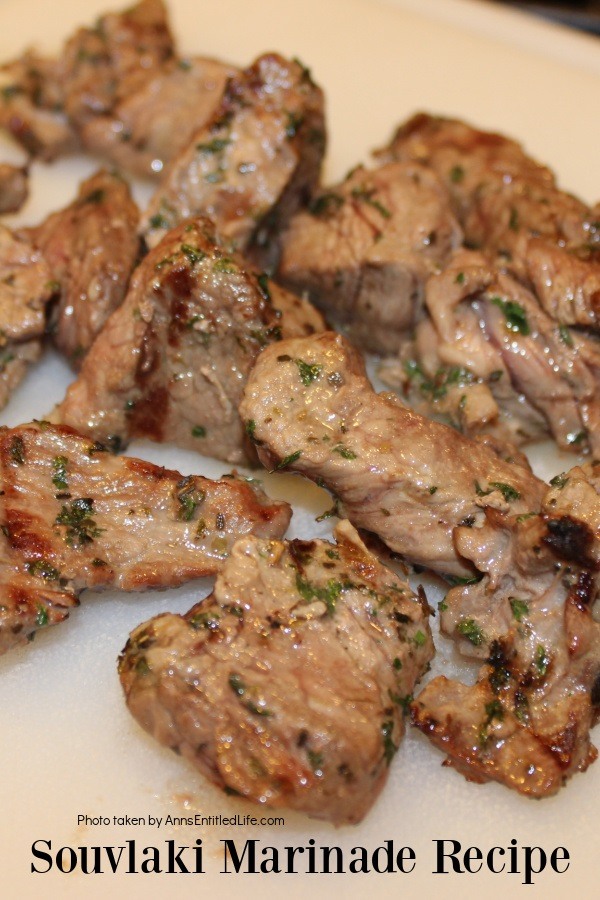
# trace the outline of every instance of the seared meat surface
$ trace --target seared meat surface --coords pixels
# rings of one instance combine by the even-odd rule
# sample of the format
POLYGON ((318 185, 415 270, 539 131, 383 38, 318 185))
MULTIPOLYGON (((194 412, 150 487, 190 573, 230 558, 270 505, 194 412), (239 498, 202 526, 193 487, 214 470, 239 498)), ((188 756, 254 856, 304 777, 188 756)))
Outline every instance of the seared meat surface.
POLYGON ((518 444, 550 434, 562 449, 600 449, 599 341, 550 319, 532 292, 477 252, 463 250, 455 254, 445 269, 428 280, 425 295, 426 317, 417 325, 414 341, 405 343, 399 361, 388 361, 381 366, 380 376, 390 385, 401 386, 418 408, 445 416, 469 436, 488 430, 518 444))
POLYGON ((462 243, 462 232, 450 208, 448 192, 433 172, 418 164, 391 163, 370 171, 362 167, 355 168, 342 183, 315 197, 308 211, 302 211, 293 218, 284 236, 278 278, 298 293, 304 292, 335 321, 347 326, 349 335, 363 348, 383 354, 394 353, 419 318, 423 301, 423 289, 427 276, 444 265, 452 250, 462 243))
POLYGON ((82 588, 116 588, 129 591, 169 587, 219 571, 236 538, 248 532, 266 538, 282 536, 289 522, 290 510, 286 503, 271 502, 260 490, 232 476, 217 482, 198 476, 186 476, 137 459, 113 456, 100 445, 67 429, 43 423, 0 430, 0 495, 2 602, 0 621, 0 650, 4 650, 31 637, 35 630, 65 618, 82 588))
POLYGON ((28 172, 26 167, 21 167, 5 163, 0 163, 0 214, 18 212, 28 198, 28 172))
POLYGON ((51 273, 41 254, 24 238, 20 238, 0 225, 0 321, 2 325, 0 332, 0 408, 5 406, 13 389, 23 378, 30 363, 38 359, 41 353, 41 341, 45 328, 45 308, 54 291, 51 273))
POLYGON ((186 146, 193 132, 207 121, 220 101, 227 79, 235 73, 235 67, 210 59, 177 59, 163 0, 142 0, 125 11, 102 15, 92 27, 81 28, 67 40, 58 58, 45 58, 31 50, 3 67, 7 82, 0 95, 0 125, 9 131, 32 155, 48 161, 80 147, 106 158, 116 165, 140 176, 155 177, 172 157, 186 146))
POLYGON ((355 526, 374 532, 391 548, 411 561, 445 574, 464 576, 474 570, 455 545, 454 530, 462 522, 482 523, 487 506, 520 515, 538 509, 545 486, 526 467, 506 462, 485 444, 468 440, 446 426, 427 420, 390 397, 376 394, 366 376, 362 358, 343 337, 329 332, 310 338, 284 341, 263 351, 249 377, 240 411, 262 462, 270 468, 300 472, 328 488, 338 500, 342 512, 355 526))
POLYGON ((221 246, 210 221, 199 219, 180 225, 147 255, 133 275, 127 297, 108 322, 84 360, 78 379, 72 384, 53 418, 114 447, 122 446, 132 437, 145 437, 161 442, 166 441, 235 463, 252 459, 252 444, 246 439, 237 408, 247 376, 262 347, 279 338, 279 316, 271 303, 266 277, 221 246))
POLYGON ((81 184, 76 200, 64 209, 50 215, 40 226, 26 230, 26 235, 41 251, 51 271, 59 301, 52 311, 50 326, 55 343, 75 368, 79 368, 84 357, 112 311, 120 305, 126 293, 129 277, 138 257, 139 243, 136 231, 139 213, 125 181, 115 174, 100 171, 81 184))
POLYGON ((50 161, 61 155, 77 150, 79 145, 78 137, 64 110, 65 102, 60 60, 42 57, 33 50, 28 50, 19 58, 3 65, 0 70, 6 82, 0 93, 0 126, 10 133, 30 155, 45 161, 50 161))
POLYGON ((85 148, 110 160, 116 165, 138 176, 155 177, 161 175, 166 164, 188 145, 193 133, 211 118, 221 99, 227 80, 237 72, 233 67, 212 59, 194 57, 189 59, 169 60, 134 92, 123 96, 109 114, 90 118, 80 129, 81 140, 85 148))
POLYGON ((162 0, 141 0, 137 4, 121 12, 102 15, 93 27, 80 28, 67 42, 62 55, 61 70, 65 110, 71 122, 79 126, 98 116, 108 115, 123 100, 143 88, 156 69, 174 56, 174 43, 167 20, 167 13, 162 0))
POLYGON ((348 521, 336 528, 337 545, 322 541, 266 541, 251 537, 239 539, 216 582, 214 593, 182 616, 163 614, 135 629, 119 661, 119 670, 129 709, 142 726, 159 741, 184 756, 216 785, 267 806, 292 808, 340 824, 361 821, 386 781, 388 767, 404 731, 403 709, 433 654, 426 600, 413 594, 408 584, 369 553, 348 521))
POLYGON ((498 256, 506 268, 527 284, 534 284, 541 306, 561 324, 600 328, 600 229, 596 212, 574 197, 559 189, 550 170, 528 157, 519 144, 500 135, 479 130, 456 120, 419 114, 398 129, 389 146, 378 153, 379 159, 420 162, 431 167, 448 187, 468 245, 482 249, 493 257, 498 256))
POLYGON ((594 619, 593 608, 597 598, 598 534, 597 466, 591 464, 555 478, 543 502, 541 515, 515 517, 489 510, 483 528, 458 528, 455 539, 462 555, 471 560, 482 575, 478 584, 452 588, 443 604, 441 628, 459 642, 462 652, 486 661, 473 687, 439 675, 431 681, 412 704, 413 721, 448 757, 448 762, 473 781, 496 780, 530 797, 553 795, 573 772, 584 770, 598 756, 588 733, 598 717, 600 673, 600 626, 594 619), (560 495, 568 489, 564 504, 560 495))
POLYGON ((153 247, 167 230, 188 217, 201 214, 210 217, 223 237, 233 242, 237 250, 254 253, 261 265, 265 265, 272 252, 268 247, 289 218, 310 197, 318 181, 325 145, 325 131, 322 93, 301 65, 275 54, 265 54, 252 65, 229 81, 221 104, 210 122, 194 134, 188 146, 172 163, 149 205, 143 225, 146 241, 153 247))

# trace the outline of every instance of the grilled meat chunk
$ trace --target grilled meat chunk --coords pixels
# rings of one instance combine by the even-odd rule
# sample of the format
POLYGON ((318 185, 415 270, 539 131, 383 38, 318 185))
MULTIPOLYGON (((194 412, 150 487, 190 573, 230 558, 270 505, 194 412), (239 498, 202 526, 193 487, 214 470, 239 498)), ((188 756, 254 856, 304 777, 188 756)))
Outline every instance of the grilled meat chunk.
POLYGON ((12 390, 23 378, 30 363, 36 361, 41 353, 41 341, 45 328, 45 308, 54 291, 50 270, 42 256, 26 239, 18 237, 0 225, 0 321, 2 325, 0 332, 0 408, 6 406, 12 390))
POLYGON ((418 319, 422 308, 424 284, 427 276, 445 263, 451 251, 462 243, 462 233, 451 210, 447 191, 431 171, 417 164, 391 163, 371 171, 359 167, 351 172, 342 183, 317 196, 308 210, 300 212, 292 219, 284 236, 278 278, 298 293, 304 292, 334 320, 347 326, 349 335, 364 349, 384 354, 397 352, 402 341, 418 319))
POLYGON ((193 133, 210 119, 221 100, 227 79, 235 75, 235 68, 215 60, 195 57, 168 61, 134 92, 121 98, 109 114, 90 118, 81 126, 80 135, 83 146, 88 150, 110 160, 116 165, 138 176, 154 178, 161 175, 166 164, 188 145, 193 133))
POLYGON ((40 226, 26 230, 25 234, 42 253, 52 273, 59 299, 52 312, 50 325, 55 343, 77 370, 82 360, 113 310, 119 306, 125 297, 129 279, 139 253, 139 241, 136 231, 139 213, 125 181, 118 176, 101 170, 81 184, 77 198, 66 208, 50 215, 40 226))
POLYGON ((468 245, 480 248, 493 257, 498 256, 506 268, 526 284, 534 285, 542 307, 561 324, 600 328, 600 230, 596 213, 575 197, 559 189, 551 171, 527 156, 520 145, 500 135, 481 131, 459 121, 419 114, 398 129, 389 146, 377 154, 380 159, 420 162, 431 167, 448 187, 468 245))
POLYGON ((4 650, 27 639, 39 628, 65 618, 82 588, 116 588, 129 591, 168 587, 219 571, 236 538, 250 532, 266 538, 282 536, 289 522, 290 510, 286 503, 272 502, 259 490, 232 476, 216 482, 199 476, 186 476, 134 458, 114 457, 100 445, 69 430, 44 423, 0 430, 0 521, 2 526, 1 561, 3 609, 0 618, 0 648, 4 650))
POLYGON ((167 13, 162 0, 141 0, 137 4, 121 12, 102 15, 93 27, 80 29, 67 41, 62 55, 61 76, 63 85, 65 110, 70 120, 78 127, 95 117, 110 114, 118 104, 144 86, 158 68, 174 56, 174 44, 167 20, 167 13))
POLYGON ((515 517, 488 510, 483 528, 457 528, 456 541, 462 555, 471 560, 483 576, 477 584, 453 588, 445 598, 441 629, 459 642, 462 652, 485 661, 475 686, 468 686, 441 676, 433 679, 411 705, 414 724, 448 755, 449 764, 474 781, 495 780, 528 796, 543 797, 556 793, 569 776, 585 769, 598 756, 588 733, 598 717, 600 673, 600 627, 592 613, 597 598, 598 532, 590 530, 588 520, 598 521, 597 473, 586 484, 588 470, 574 469, 571 495, 562 507, 556 498, 571 480, 571 472, 557 478, 543 502, 542 515, 515 517))
POLYGON ((32 155, 47 160, 81 147, 138 176, 157 177, 167 163, 187 145, 194 131, 207 122, 220 102, 227 79, 237 72, 235 67, 207 58, 177 59, 162 0, 143 0, 129 10, 102 16, 93 27, 80 29, 67 41, 59 59, 44 58, 31 51, 4 67, 7 83, 0 98, 0 125, 10 131, 32 155))
POLYGON ((79 374, 53 418, 114 447, 122 446, 132 437, 146 437, 159 442, 166 441, 235 463, 252 459, 252 444, 246 439, 237 408, 247 376, 262 347, 279 338, 279 317, 271 303, 266 277, 246 264, 242 258, 223 250, 209 220, 197 219, 175 228, 143 261, 133 275, 127 297, 108 322, 85 359, 79 374))
POLYGON ((470 441, 444 425, 427 420, 390 397, 376 394, 367 379, 362 358, 343 337, 329 332, 310 338, 285 341, 262 352, 249 378, 239 411, 256 443, 260 460, 271 468, 297 471, 327 487, 339 501, 341 511, 358 527, 374 532, 391 548, 411 561, 443 573, 464 576, 474 570, 455 546, 454 531, 461 521, 482 522, 487 506, 519 514, 538 509, 545 486, 527 468, 506 462, 482 443, 470 441))
POLYGON ((369 553, 348 521, 336 528, 337 545, 322 541, 265 541, 250 537, 237 541, 212 593, 183 616, 163 614, 140 626, 132 634, 120 660, 119 670, 129 709, 142 726, 158 740, 190 760, 211 782, 261 804, 295 809, 338 824, 361 821, 386 781, 389 764, 403 734, 403 708, 433 654, 427 603, 369 553))
POLYGON ((562 449, 600 449, 600 386, 598 368, 600 346, 596 339, 558 324, 545 313, 532 293, 477 252, 463 250, 456 253, 444 271, 431 276, 426 285, 425 305, 427 316, 417 326, 414 340, 403 347, 400 361, 386 361, 381 368, 381 378, 392 386, 401 386, 419 409, 447 416, 454 425, 470 436, 488 430, 517 444, 542 437, 549 432, 562 449))
POLYGON ((222 102, 211 121, 194 134, 187 148, 174 160, 149 205, 143 225, 146 241, 153 247, 167 230, 188 217, 200 214, 213 218, 220 233, 235 244, 236 249, 252 253, 263 266, 274 252, 267 246, 291 216, 310 196, 318 181, 325 145, 325 133, 322 91, 312 82, 308 71, 295 61, 289 61, 275 54, 266 54, 228 83, 222 102))
POLYGON ((64 110, 65 102, 60 60, 43 57, 29 49, 21 57, 2 66, 0 70, 3 74, 5 83, 0 93, 0 126, 10 133, 24 148, 28 154, 48 162, 61 155, 77 150, 79 145, 77 134, 68 119, 64 110))
POLYGON ((12 213, 19 211, 26 201, 28 196, 28 171, 26 167, 21 167, 5 163, 0 163, 0 214, 12 213))

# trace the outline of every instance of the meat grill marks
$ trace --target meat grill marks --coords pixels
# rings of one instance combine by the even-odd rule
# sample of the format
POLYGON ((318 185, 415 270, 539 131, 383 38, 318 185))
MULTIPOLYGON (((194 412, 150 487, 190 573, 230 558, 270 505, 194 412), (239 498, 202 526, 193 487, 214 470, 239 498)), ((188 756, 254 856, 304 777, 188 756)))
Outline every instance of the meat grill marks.
POLYGON ((298 293, 307 292, 310 299, 335 320, 347 326, 349 335, 367 350, 384 354, 395 353, 420 316, 425 282, 429 275, 444 265, 452 250, 462 243, 462 232, 450 209, 448 192, 432 171, 414 163, 389 163, 371 171, 359 166, 340 184, 317 195, 307 211, 301 211, 292 219, 283 239, 278 278, 298 293))
POLYGON ((42 253, 51 271, 58 299, 50 318, 50 329, 55 343, 75 368, 79 368, 83 358, 112 311, 120 305, 126 293, 128 282, 139 253, 139 240, 136 233, 139 214, 126 183, 119 176, 101 170, 81 184, 77 198, 66 208, 49 216, 41 225, 23 232, 42 253))
POLYGON ((455 545, 454 530, 463 521, 481 524, 489 507, 516 514, 538 510, 545 486, 526 467, 505 462, 483 443, 472 442, 446 426, 423 418, 391 397, 376 394, 367 379, 362 358, 343 337, 328 332, 312 338, 284 341, 263 351, 249 377, 240 411, 262 462, 272 469, 300 472, 330 490, 338 500, 341 512, 357 527, 376 533, 386 545, 411 561, 441 573, 464 577, 474 576, 475 570, 455 545))
POLYGON ((47 161, 82 147, 139 176, 155 177, 169 160, 186 145, 191 133, 209 119, 220 99, 227 79, 237 70, 233 67, 209 58, 177 59, 164 4, 158 0, 144 0, 130 9, 101 16, 93 27, 79 29, 66 43, 58 59, 43 58, 31 50, 3 67, 7 81, 0 98, 0 125, 9 131, 32 155, 47 161))
POLYGON ((561 324, 585 326, 598 330, 600 309, 600 231, 596 212, 574 197, 559 189, 550 170, 529 158, 519 144, 500 135, 478 130, 456 120, 419 114, 398 129, 389 146, 376 155, 383 160, 417 161, 431 167, 448 187, 468 246, 480 248, 493 257, 499 257, 502 265, 529 286, 534 285, 541 306, 561 324))
POLYGON ((414 340, 403 345, 399 361, 386 361, 380 369, 381 378, 392 386, 400 386, 420 410, 447 417, 454 426, 471 436, 487 430, 518 444, 550 434, 561 448, 596 451, 600 448, 599 345, 596 339, 551 319, 541 307, 533 293, 478 252, 463 250, 456 253, 443 271, 429 278, 425 294, 426 317, 417 324, 414 340))
POLYGON ((25 375, 29 364, 37 360, 41 353, 41 341, 45 328, 45 308, 55 289, 50 271, 43 257, 26 239, 18 237, 0 225, 0 321, 2 325, 0 332, 0 408, 5 407, 12 391, 25 375))
POLYGON ((278 233, 301 205, 308 201, 318 182, 325 145, 325 132, 322 91, 312 82, 309 72, 300 64, 273 53, 260 56, 254 64, 230 80, 220 106, 209 123, 195 133, 187 148, 172 162, 148 208, 143 225, 146 240, 152 246, 173 226, 190 216, 206 215, 214 221, 219 232, 240 250, 252 254, 262 267, 271 261, 276 251, 278 233))
POLYGON ((404 731, 403 712, 434 651, 428 623, 429 610, 423 596, 417 598, 406 582, 381 565, 367 550, 347 521, 336 528, 337 545, 322 541, 265 541, 251 537, 239 539, 216 582, 214 593, 182 616, 166 614, 153 619, 133 631, 118 666, 129 709, 142 726, 163 744, 181 754, 215 785, 267 806, 292 808, 340 825, 362 820, 385 783, 389 765, 404 731))
POLYGON ((253 446, 247 439, 237 409, 247 375, 263 346, 279 338, 279 316, 271 303, 266 277, 221 246, 209 220, 200 219, 183 224, 168 234, 158 247, 148 254, 133 275, 127 297, 109 320, 83 362, 78 378, 71 385, 53 418, 118 449, 134 437, 145 437, 182 446, 235 463, 252 460, 253 446))
POLYGON ((442 606, 442 629, 460 643, 462 652, 485 660, 477 681, 472 687, 442 676, 434 678, 412 703, 413 722, 448 756, 448 762, 472 781, 495 780, 527 796, 542 797, 555 794, 571 774, 584 770, 598 756, 588 734, 598 717, 600 673, 600 626, 594 619, 593 608, 597 598, 598 522, 597 466, 590 465, 556 477, 542 504, 542 515, 516 518, 488 511, 486 524, 480 529, 457 528, 457 547, 484 574, 480 583, 451 589, 442 606))
POLYGON ((289 522, 290 510, 286 503, 271 502, 260 490, 233 476, 216 481, 171 471, 134 458, 115 457, 98 444, 67 429, 43 423, 0 430, 0 463, 1 581, 0 647, 3 651, 30 638, 37 629, 65 619, 83 588, 114 588, 130 591, 176 586, 196 577, 213 575, 220 570, 236 538, 250 532, 266 538, 282 536, 289 522))
POLYGON ((27 167, 17 166, 6 163, 0 163, 0 214, 13 213, 19 211, 26 201, 28 196, 28 172, 27 167))

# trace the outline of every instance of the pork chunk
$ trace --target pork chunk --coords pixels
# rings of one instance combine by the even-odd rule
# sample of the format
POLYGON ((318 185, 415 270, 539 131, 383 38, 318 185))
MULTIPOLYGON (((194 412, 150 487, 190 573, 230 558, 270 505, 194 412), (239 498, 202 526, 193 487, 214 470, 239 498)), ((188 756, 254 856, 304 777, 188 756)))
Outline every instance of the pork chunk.
POLYGON ((300 64, 275 54, 266 54, 229 82, 222 102, 210 123, 195 132, 187 148, 174 160, 150 203, 142 226, 146 240, 153 247, 167 230, 190 216, 205 215, 213 219, 220 233, 240 250, 253 253, 260 265, 266 265, 274 252, 267 246, 301 204, 308 200, 318 181, 325 144, 323 94, 300 64))
POLYGON ((82 144, 87 150, 110 160, 119 167, 141 177, 154 178, 161 176, 167 163, 188 145, 193 133, 211 118, 221 99, 227 80, 235 74, 235 68, 215 60, 195 57, 168 61, 134 92, 123 97, 108 115, 95 116, 83 124, 80 130, 82 144))
POLYGON ((45 328, 45 309, 54 292, 51 273, 41 254, 24 238, 19 238, 8 229, 0 225, 0 408, 6 405, 12 391, 25 375, 29 364, 37 360, 41 353, 41 341, 45 328))
POLYGON ((367 378, 361 356, 342 336, 328 332, 311 338, 284 341, 263 351, 250 375, 240 410, 263 463, 273 469, 299 472, 327 487, 339 501, 341 511, 358 527, 374 532, 392 549, 413 562, 443 573, 463 576, 474 571, 454 545, 453 531, 461 521, 482 522, 486 506, 522 514, 538 509, 545 485, 523 466, 508 463, 483 444, 470 441, 444 425, 426 419, 391 398, 376 394, 367 378))
POLYGON ((27 229, 26 234, 41 251, 51 271, 59 302, 53 307, 50 328, 56 345, 75 368, 79 368, 85 355, 111 313, 124 300, 130 276, 139 254, 139 241, 136 231, 139 213, 125 181, 118 176, 102 170, 81 184, 76 200, 64 209, 50 215, 39 227, 27 229))
MULTIPOLYGON (((542 516, 510 517, 488 510, 486 524, 480 529, 457 528, 456 541, 463 555, 471 559, 481 574, 478 583, 452 589, 444 600, 441 629, 456 641, 464 654, 480 658, 484 664, 473 686, 440 676, 433 679, 412 703, 413 723, 447 754, 449 764, 473 781, 495 780, 527 796, 538 798, 555 794, 573 773, 585 770, 598 754, 590 739, 590 729, 597 721, 600 699, 600 628, 592 612, 597 599, 596 568, 597 549, 588 555, 597 538, 582 521, 563 513, 551 504, 569 479, 568 475, 557 480, 544 500, 542 516)), ((597 513, 597 495, 592 484, 581 490, 583 471, 578 470, 576 491, 582 507, 591 506, 591 516, 597 513)))
POLYGON ((267 538, 283 535, 291 513, 286 503, 271 502, 260 490, 232 476, 215 482, 200 476, 185 476, 137 459, 113 456, 100 445, 67 429, 41 423, 0 430, 0 521, 2 526, 1 561, 3 609, 0 618, 0 648, 6 649, 29 638, 39 628, 64 619, 84 588, 116 588, 129 591, 171 587, 219 571, 237 537, 249 532, 267 538))
POLYGON ((241 538, 218 579, 213 593, 184 616, 161 615, 134 630, 118 664, 129 709, 142 726, 161 742, 184 756, 213 783, 264 805, 296 809, 339 825, 362 820, 387 779, 388 767, 403 734, 403 708, 433 654, 426 601, 368 552, 352 527, 346 521, 338 526, 335 545, 321 540, 280 542, 241 538))
POLYGON ((169 442, 235 463, 253 459, 253 445, 247 441, 237 408, 247 376, 262 347, 279 338, 280 317, 271 303, 266 276, 249 266, 241 257, 225 251, 208 220, 200 219, 178 226, 143 261, 133 275, 127 298, 108 321, 84 361, 80 373, 52 418, 118 448, 136 436, 163 442, 169 442))
POLYGON ((378 353, 394 353, 418 320, 422 307, 424 286, 427 276, 444 264, 450 254, 462 241, 462 232, 451 210, 448 192, 431 171, 417 164, 391 163, 371 171, 359 167, 351 172, 342 183, 317 196, 308 210, 300 212, 292 219, 284 236, 278 279, 298 293, 304 293, 331 318, 347 327, 349 335, 363 348, 378 353))
POLYGON ((550 433, 561 448, 579 451, 600 448, 600 399, 598 375, 598 341, 556 322, 542 309, 534 294, 479 253, 463 250, 455 254, 442 273, 432 275, 426 284, 425 301, 427 316, 417 324, 414 341, 404 344, 399 365, 387 360, 381 367, 381 378, 392 386, 401 386, 422 411, 448 417, 453 424, 471 437, 486 430, 520 445, 550 433))
POLYGON ((481 249, 494 258, 498 257, 507 270, 535 290, 542 307, 561 324, 599 328, 600 231, 596 212, 580 200, 559 188, 551 171, 528 156, 519 144, 501 135, 480 130, 456 120, 419 114, 398 129, 389 146, 377 154, 380 159, 419 162, 431 167, 448 188, 468 246, 481 249))

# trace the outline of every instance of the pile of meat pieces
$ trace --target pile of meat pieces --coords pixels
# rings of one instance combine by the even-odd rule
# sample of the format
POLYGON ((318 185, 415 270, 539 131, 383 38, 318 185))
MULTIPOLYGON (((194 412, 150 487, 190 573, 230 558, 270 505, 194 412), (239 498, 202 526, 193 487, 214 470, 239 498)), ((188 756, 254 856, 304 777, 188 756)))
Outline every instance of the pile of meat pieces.
POLYGON ((598 339, 600 307, 600 212, 559 189, 551 172, 528 157, 517 143, 457 121, 420 114, 398 129, 389 146, 377 153, 377 168, 353 170, 342 183, 322 191, 307 209, 293 218, 284 238, 279 277, 290 288, 305 293, 328 315, 343 326, 358 345, 384 357, 379 375, 427 414, 441 417, 469 436, 485 432, 520 444, 550 434, 561 448, 596 451, 600 443, 598 416, 598 339))
POLYGON ((584 770, 597 755, 588 735, 600 709, 600 627, 592 614, 597 597, 600 554, 600 466, 593 462, 553 478, 550 488, 534 476, 525 462, 505 459, 496 442, 470 440, 444 425, 424 418, 389 396, 375 394, 367 378, 361 356, 342 336, 327 332, 316 337, 284 341, 263 351, 250 376, 241 409, 255 440, 259 456, 268 467, 295 471, 330 489, 336 499, 337 510, 357 527, 374 533, 393 551, 438 573, 449 573, 455 584, 440 606, 442 631, 458 642, 460 651, 484 664, 472 687, 440 675, 431 680, 410 705, 413 723, 447 754, 449 762, 473 781, 496 780, 524 794, 541 798, 555 793, 572 773, 584 770))
MULTIPOLYGON (((597 391, 600 226, 597 212, 559 190, 550 171, 528 158, 516 143, 451 120, 418 115, 398 131, 373 168, 359 166, 334 188, 320 185, 325 139, 323 95, 302 64, 269 52, 243 70, 208 59, 178 59, 161 0, 146 0, 75 33, 58 59, 43 59, 31 51, 6 67, 0 121, 33 156, 45 160, 82 148, 138 175, 162 178, 141 216, 121 175, 102 169, 81 185, 76 200, 35 228, 0 231, 0 302, 4 307, 0 369, 0 403, 40 353, 46 331, 78 374, 47 422, 0 432, 2 563, 0 649, 6 650, 67 615, 83 589, 164 587, 205 575, 218 576, 213 593, 183 616, 165 614, 135 629, 120 659, 119 670, 130 711, 157 739, 181 753, 215 784, 261 803, 294 808, 339 823, 360 821, 383 786, 408 715, 470 780, 494 779, 530 796, 550 795, 596 756, 588 735, 600 703, 600 648, 594 615, 600 552, 600 477, 593 462, 542 484, 514 445, 551 433, 559 446, 592 451, 600 444, 597 391), (283 541, 291 510, 233 475, 216 483, 113 455, 138 436, 175 444, 227 461, 301 473, 332 491, 340 516, 335 541, 283 541), (370 552, 355 529, 378 538, 390 551, 455 583, 441 605, 441 630, 483 666, 473 686, 438 676, 414 695, 433 653, 426 597, 370 552), (361 348, 382 357, 381 375, 420 411, 412 411, 395 395, 375 395, 357 349, 327 328, 322 311, 361 348)), ((0 212, 15 210, 27 195, 26 169, 0 167, 0 212)))

